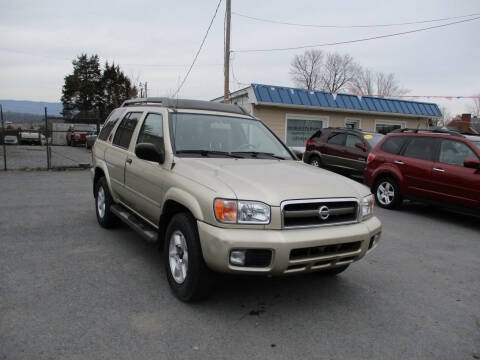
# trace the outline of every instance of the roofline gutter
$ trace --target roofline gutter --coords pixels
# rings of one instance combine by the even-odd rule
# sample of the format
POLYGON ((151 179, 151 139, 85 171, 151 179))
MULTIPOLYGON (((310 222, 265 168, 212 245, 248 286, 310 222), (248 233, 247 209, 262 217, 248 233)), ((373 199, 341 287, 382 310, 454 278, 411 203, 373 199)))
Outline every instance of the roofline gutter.
POLYGON ((442 117, 430 115, 418 115, 399 113, 382 112, 374 111, 370 111, 354 109, 343 109, 328 107, 322 107, 303 105, 287 104, 283 104, 267 102, 256 102, 254 106, 266 106, 286 108, 290 108, 308 110, 320 110, 328 112, 354 113, 358 113, 374 115, 391 116, 414 118, 421 118, 428 119, 433 118, 438 119, 442 117))

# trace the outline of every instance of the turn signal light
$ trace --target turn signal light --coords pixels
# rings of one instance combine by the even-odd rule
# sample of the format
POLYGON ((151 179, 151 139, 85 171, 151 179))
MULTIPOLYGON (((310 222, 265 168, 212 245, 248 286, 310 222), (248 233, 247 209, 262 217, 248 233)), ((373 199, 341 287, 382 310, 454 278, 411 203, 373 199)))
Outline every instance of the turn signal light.
POLYGON ((214 204, 215 212, 216 217, 218 221, 225 223, 237 223, 237 201, 235 200, 216 199, 214 204))

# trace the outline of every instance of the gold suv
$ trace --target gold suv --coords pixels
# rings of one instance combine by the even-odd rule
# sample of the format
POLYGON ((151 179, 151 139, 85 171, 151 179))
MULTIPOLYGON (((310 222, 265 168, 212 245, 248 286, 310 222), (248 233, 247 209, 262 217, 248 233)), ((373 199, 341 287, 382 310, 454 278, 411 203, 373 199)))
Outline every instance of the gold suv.
POLYGON ((381 223, 373 214, 374 200, 368 188, 345 177, 299 162, 281 140, 263 123, 237 106, 213 102, 159 98, 127 100, 108 117, 92 149, 93 163, 92 174, 97 218, 100 225, 109 229, 120 219, 149 241, 162 243, 168 281, 174 294, 184 302, 207 295, 215 272, 272 275, 284 275, 317 271, 332 275, 340 273, 375 247, 380 239, 381 223))

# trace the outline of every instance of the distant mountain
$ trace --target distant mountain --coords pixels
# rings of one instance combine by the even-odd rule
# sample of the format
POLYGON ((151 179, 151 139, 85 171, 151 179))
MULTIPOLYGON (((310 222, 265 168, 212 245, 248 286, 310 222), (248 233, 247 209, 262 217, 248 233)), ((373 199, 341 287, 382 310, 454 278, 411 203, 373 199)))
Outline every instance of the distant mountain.
POLYGON ((0 100, 4 112, 20 113, 27 114, 40 115, 44 115, 44 108, 47 107, 47 111, 49 116, 59 116, 63 109, 62 103, 58 102, 39 102, 35 101, 13 100, 0 100))

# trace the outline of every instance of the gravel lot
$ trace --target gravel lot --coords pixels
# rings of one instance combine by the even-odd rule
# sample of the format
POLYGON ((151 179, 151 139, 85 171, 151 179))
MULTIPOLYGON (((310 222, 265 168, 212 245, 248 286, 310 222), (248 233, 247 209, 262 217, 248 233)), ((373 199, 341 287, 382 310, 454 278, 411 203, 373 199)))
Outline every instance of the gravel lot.
MULTIPOLYGON (((7 162, 7 169, 32 169, 47 168, 47 163, 46 146, 24 145, 11 145, 6 146, 7 162)), ((81 164, 86 165, 91 165, 91 152, 84 147, 56 146, 51 146, 51 167, 57 168, 66 167, 79 167, 81 164)), ((0 145, 0 170, 4 170, 3 155, 3 146, 0 145)))
POLYGON ((223 277, 211 299, 195 304, 184 304, 175 299, 169 290, 160 254, 154 245, 147 243, 125 226, 108 232, 97 225, 88 170, 62 172, 0 172, 0 239, 0 359, 313 359, 480 359, 480 221, 417 204, 408 204, 403 210, 393 212, 377 209, 377 214, 384 224, 383 241, 375 251, 334 280, 316 274, 285 278, 223 277))

